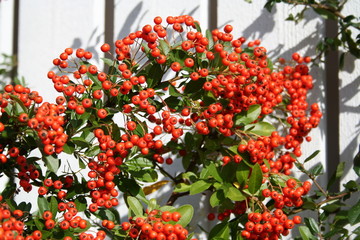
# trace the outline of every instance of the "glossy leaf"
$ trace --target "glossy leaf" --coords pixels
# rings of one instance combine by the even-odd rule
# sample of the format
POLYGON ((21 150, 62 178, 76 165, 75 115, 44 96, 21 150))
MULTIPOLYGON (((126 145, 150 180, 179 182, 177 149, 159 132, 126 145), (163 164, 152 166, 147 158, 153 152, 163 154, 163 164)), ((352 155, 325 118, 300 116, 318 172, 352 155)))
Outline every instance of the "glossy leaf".
POLYGON ((274 126, 272 124, 265 122, 258 122, 254 124, 249 124, 244 127, 244 131, 248 131, 247 132, 262 136, 270 136, 272 132, 273 132, 276 130, 274 126))
POLYGON ((260 187, 262 184, 263 175, 262 172, 260 165, 257 162, 253 167, 251 173, 248 184, 248 189, 251 194, 255 194, 260 188, 260 187))
POLYGON ((351 225, 354 225, 360 222, 360 201, 359 201, 353 206, 352 206, 348 212, 348 218, 351 225))
POLYGON ((213 227, 209 234, 209 239, 217 239, 215 238, 224 239, 230 239, 230 229, 228 223, 225 221, 213 227))
POLYGON ((60 166, 60 160, 56 158, 52 155, 43 155, 42 158, 46 165, 50 171, 56 173, 58 170, 60 166))
POLYGON ((212 183, 207 182, 203 180, 200 180, 196 182, 191 185, 190 190, 190 195, 193 195, 203 192, 209 188, 212 184, 212 183))
POLYGON ((187 205, 183 205, 176 209, 178 210, 175 210, 181 214, 181 217, 179 221, 178 220, 178 224, 183 225, 181 226, 185 227, 189 224, 193 217, 194 213, 194 209, 192 205, 186 204, 187 205))
POLYGON ((305 218, 304 221, 306 225, 312 233, 312 234, 316 234, 320 232, 320 229, 317 223, 313 218, 309 217, 310 218, 305 218))
POLYGON ((308 157, 304 160, 304 164, 305 163, 311 160, 317 156, 320 151, 321 150, 317 150, 315 151, 308 157))
POLYGON ((40 214, 42 215, 44 212, 45 211, 50 209, 49 206, 49 204, 46 198, 42 196, 39 196, 37 200, 37 202, 40 214))
POLYGON ((143 214, 143 207, 139 200, 137 198, 130 196, 128 196, 127 199, 127 204, 129 205, 129 209, 136 215, 134 216, 142 216, 143 214))
POLYGON ((239 114, 235 115, 235 124, 236 126, 249 124, 257 120, 261 112, 261 106, 259 105, 251 105, 247 111, 240 112, 239 114))

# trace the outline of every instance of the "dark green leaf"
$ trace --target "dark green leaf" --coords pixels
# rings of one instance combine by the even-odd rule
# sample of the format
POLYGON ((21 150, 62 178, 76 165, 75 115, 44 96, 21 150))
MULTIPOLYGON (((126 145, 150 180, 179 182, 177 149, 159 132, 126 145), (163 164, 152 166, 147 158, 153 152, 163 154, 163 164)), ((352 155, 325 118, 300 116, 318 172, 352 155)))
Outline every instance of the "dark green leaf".
POLYGON ((224 239, 230 239, 230 229, 227 221, 225 221, 213 227, 209 234, 209 239, 217 239, 215 238, 224 239))
POLYGON ((353 162, 354 162, 354 166, 353 169, 359 178, 360 176, 360 150, 356 155, 353 162))
POLYGON ((335 172, 331 177, 327 185, 327 189, 329 189, 337 180, 341 178, 344 172, 345 162, 340 162, 335 172))
POLYGON ((321 16, 326 19, 330 19, 335 20, 337 19, 337 16, 332 12, 323 8, 313 8, 313 10, 321 16))
POLYGON ((206 80, 205 78, 201 78, 195 81, 193 80, 191 80, 186 84, 186 87, 184 91, 185 94, 193 93, 197 92, 202 89, 203 86, 206 80))
POLYGON ((237 181, 241 186, 246 184, 246 182, 249 176, 250 171, 250 167, 247 165, 246 165, 244 161, 241 161, 238 165, 236 171, 236 177, 237 181))
POLYGON ((305 218, 304 221, 306 225, 310 230, 312 233, 313 234, 315 235, 320 232, 320 229, 316 221, 312 218, 305 218))
POLYGON ((275 5, 276 1, 274 0, 268 0, 264 6, 265 10, 266 8, 268 12, 271 12, 274 5, 275 5))
POLYGON ((329 213, 332 213, 338 211, 343 204, 339 204, 341 203, 338 201, 333 202, 335 203, 328 204, 321 208, 325 211, 329 213))
POLYGON ((262 171, 260 166, 257 162, 253 167, 251 173, 248 184, 248 189, 250 193, 254 194, 259 190, 261 185, 262 185, 262 181, 263 177, 262 171))
POLYGON ((358 201, 348 212, 348 218, 351 225, 355 225, 355 224, 360 222, 360 201, 358 201))
POLYGON ((317 150, 315 151, 308 157, 304 160, 304 164, 305 163, 311 160, 316 156, 317 156, 320 151, 321 150, 317 150))
POLYGON ((318 163, 318 164, 311 168, 309 172, 313 175, 316 176, 323 174, 323 167, 322 163, 318 163))
POLYGON ((170 84, 169 87, 169 93, 170 95, 175 97, 182 96, 182 95, 174 86, 170 84))

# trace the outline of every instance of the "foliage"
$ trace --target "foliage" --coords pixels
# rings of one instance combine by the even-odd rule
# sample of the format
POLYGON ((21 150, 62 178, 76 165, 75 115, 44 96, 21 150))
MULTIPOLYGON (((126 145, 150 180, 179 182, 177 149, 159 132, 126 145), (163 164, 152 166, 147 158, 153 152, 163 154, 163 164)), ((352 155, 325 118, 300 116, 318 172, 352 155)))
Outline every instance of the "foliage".
POLYGON ((304 19, 304 16, 307 11, 311 9, 324 19, 328 19, 337 21, 338 28, 337 33, 333 36, 325 36, 317 45, 317 55, 314 59, 315 62, 324 61, 325 54, 332 50, 342 50, 343 52, 340 57, 340 67, 343 68, 345 55, 349 53, 356 58, 360 58, 360 24, 358 16, 350 15, 344 15, 343 12, 344 7, 348 1, 324 0, 320 1, 310 0, 312 1, 304 0, 291 1, 287 0, 268 0, 264 6, 270 13, 272 9, 276 4, 281 2, 287 4, 295 6, 300 6, 303 8, 295 14, 290 14, 286 20, 293 21, 297 23, 304 19))
MULTIPOLYGON (((301 143, 311 140, 310 131, 318 125, 322 114, 317 104, 308 104, 306 94, 314 86, 307 65, 311 59, 294 53, 291 61, 276 63, 267 58, 266 49, 260 46, 260 40, 247 42, 243 37, 233 39, 232 26, 226 25, 223 31, 217 30, 202 32, 199 23, 189 16, 167 17, 165 25, 159 16, 154 19, 155 26, 145 25, 142 29, 116 41, 113 47, 105 43, 100 49, 113 57, 101 59, 108 67, 106 74, 91 63, 92 53, 82 49, 67 48, 52 62, 58 69, 47 73, 59 94, 54 103, 44 102, 40 94, 19 84, 6 86, 0 97, 1 116, 0 120, 1 174, 11 179, 2 193, 0 209, 0 236, 9 239, 22 236, 26 239, 104 239, 106 235, 113 239, 194 239, 187 229, 194 213, 192 205, 174 206, 179 198, 205 193, 210 193, 209 203, 217 212, 208 214, 209 221, 217 218, 218 222, 208 233, 208 239, 277 239, 290 233, 294 226, 302 222, 301 217, 295 214, 305 209, 330 209, 333 201, 348 196, 357 186, 353 186, 344 192, 334 195, 324 192, 315 179, 323 170, 319 165, 307 171, 301 163, 301 143), (30 202, 16 202, 14 197, 20 192, 38 191, 37 211, 33 211, 30 202), (165 204, 148 198, 148 194, 160 190, 164 185, 171 186, 171 195, 165 204), (290 176, 294 165, 308 175, 310 181, 303 182, 290 176), (116 206, 124 202, 128 210, 128 221, 122 220, 116 206), (180 162, 183 167, 174 174, 170 174, 169 167, 174 161, 180 162), (312 182, 322 191, 315 196, 308 196, 312 182), (313 202, 318 198, 320 203, 313 202)), ((309 239, 321 228, 313 219, 307 218, 299 230, 304 239, 309 239)), ((358 223, 358 216, 349 217, 350 224, 358 223)), ((341 177, 341 165, 333 180, 341 177)), ((310 161, 316 153, 303 161, 310 161)), ((358 203, 353 210, 357 213, 358 203)))

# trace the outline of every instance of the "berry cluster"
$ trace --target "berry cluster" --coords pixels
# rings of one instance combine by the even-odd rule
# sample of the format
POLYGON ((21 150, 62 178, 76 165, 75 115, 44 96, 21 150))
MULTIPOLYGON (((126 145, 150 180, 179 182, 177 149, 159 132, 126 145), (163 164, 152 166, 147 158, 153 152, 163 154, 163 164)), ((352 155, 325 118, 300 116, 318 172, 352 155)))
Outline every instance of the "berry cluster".
MULTIPOLYGON (((188 239, 188 232, 181 224, 177 223, 181 219, 181 214, 178 212, 161 211, 157 210, 153 210, 148 213, 146 217, 137 217, 136 219, 132 219, 128 222, 123 222, 121 225, 122 230, 126 231, 128 236, 132 239, 142 239, 161 240, 165 240, 169 239, 173 240, 180 239, 188 239)), ((103 222, 103 226, 109 228, 109 221, 105 220, 105 222, 103 222)))

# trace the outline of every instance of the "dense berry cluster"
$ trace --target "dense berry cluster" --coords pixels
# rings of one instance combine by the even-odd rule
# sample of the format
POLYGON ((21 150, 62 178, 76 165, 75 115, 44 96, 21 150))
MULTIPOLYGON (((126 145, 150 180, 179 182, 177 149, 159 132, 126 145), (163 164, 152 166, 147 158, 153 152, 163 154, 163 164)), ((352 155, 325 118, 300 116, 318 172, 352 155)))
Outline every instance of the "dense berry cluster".
MULTIPOLYGON (((165 240, 188 239, 188 232, 181 224, 177 223, 181 219, 181 214, 178 212, 161 211, 157 210, 151 210, 144 219, 142 216, 135 219, 132 219, 128 222, 122 222, 121 229, 127 232, 127 235, 134 239, 142 239, 161 240, 165 240)), ((109 221, 104 220, 103 225, 105 227, 110 228, 109 221)), ((113 225, 110 226, 113 227, 113 225)))
MULTIPOLYGON (((244 37, 235 38, 232 34, 233 26, 227 25, 221 30, 202 32, 198 23, 189 15, 165 18, 156 17, 153 25, 148 24, 112 44, 104 43, 100 50, 113 58, 103 60, 107 66, 106 71, 92 64, 93 54, 83 49, 66 48, 53 62, 56 69, 47 74, 60 96, 56 96, 55 103, 43 102, 38 93, 20 85, 7 85, 0 97, 0 151, 1 171, 10 177, 15 167, 22 188, 29 193, 33 185, 38 187, 39 201, 48 206, 56 204, 52 211, 41 210, 39 220, 44 226, 44 236, 57 228, 67 235, 61 238, 69 240, 72 233, 79 239, 105 239, 105 231, 98 231, 96 237, 86 232, 90 223, 78 214, 80 208, 87 217, 94 216, 102 220, 102 227, 114 235, 132 239, 188 239, 188 231, 178 222, 181 216, 178 212, 154 210, 144 213, 133 208, 142 206, 140 202, 127 202, 131 210, 129 222, 118 223, 112 209, 119 204, 120 191, 125 196, 135 196, 147 203, 142 186, 143 182, 158 181, 155 169, 169 177, 178 188, 167 203, 171 205, 181 195, 194 194, 208 190, 213 192, 211 203, 217 206, 221 205, 217 219, 221 221, 233 218, 239 223, 234 227, 245 239, 278 239, 302 220, 298 217, 289 218, 286 213, 291 209, 301 207, 303 203, 302 197, 309 192, 311 184, 307 182, 301 183, 288 176, 301 154, 301 143, 312 140, 308 133, 318 125, 322 114, 318 105, 307 103, 307 93, 313 86, 313 79, 307 66, 311 59, 295 53, 290 61, 281 60, 274 64, 267 56, 267 51, 258 39, 248 43, 244 37), (57 172, 61 164, 61 152, 75 156, 79 162, 79 167, 88 171, 80 177, 70 165, 60 177, 57 172), (171 176, 161 164, 173 164, 174 155, 181 157, 185 173, 171 176), (43 160, 48 168, 45 174, 41 169, 39 160, 43 160), (40 148, 41 157, 32 156, 32 151, 40 148)), ((10 215, 0 218, 16 223, 16 218, 10 219, 10 215)), ((212 212, 207 219, 213 220, 217 217, 212 212)), ((31 235, 35 239, 40 234, 36 231, 31 235)), ((18 234, 22 234, 23 225, 18 234)))

